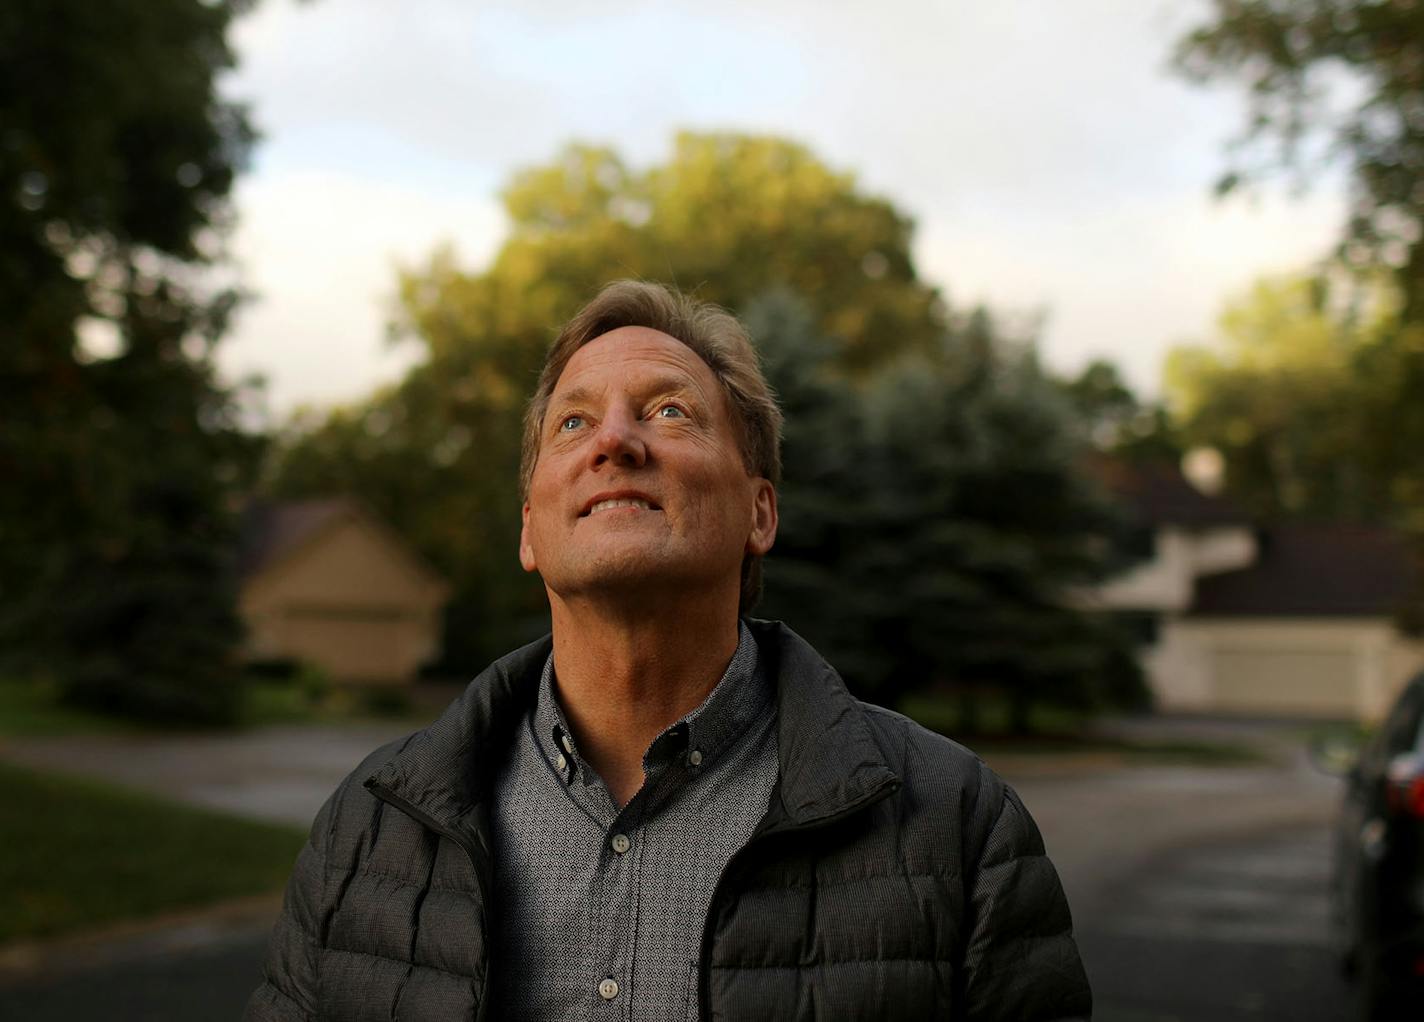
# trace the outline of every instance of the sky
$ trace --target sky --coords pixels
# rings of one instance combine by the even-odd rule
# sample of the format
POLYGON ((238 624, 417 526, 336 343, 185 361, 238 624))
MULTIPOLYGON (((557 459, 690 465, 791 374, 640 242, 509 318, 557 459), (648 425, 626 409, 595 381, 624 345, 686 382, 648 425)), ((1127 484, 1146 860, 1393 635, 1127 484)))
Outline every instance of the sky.
POLYGON ((254 295, 220 351, 219 365, 230 379, 261 373, 272 415, 354 401, 400 376, 421 352, 385 338, 398 266, 417 266, 441 243, 451 243, 463 267, 478 272, 498 249, 506 228, 497 192, 515 170, 550 160, 570 140, 608 144, 637 166, 663 160, 678 129, 767 132, 795 139, 914 218, 917 269, 957 307, 981 303, 1012 317, 1043 315, 1038 347, 1049 367, 1071 374, 1094 358, 1109 358, 1145 394, 1158 392, 1163 355, 1174 343, 1210 341, 1222 304, 1261 276, 1305 268, 1327 252, 1344 216, 1339 181, 1325 180, 1298 196, 1278 184, 1251 196, 1216 201, 1210 191, 1244 117, 1239 92, 1187 84, 1167 71, 1172 43, 1205 9, 1197 0, 902 0, 770 0, 709 3, 417 0, 399 6, 382 0, 266 0, 233 29, 239 67, 223 81, 225 95, 246 102, 264 138, 236 192, 238 224, 231 243, 245 287, 254 295))

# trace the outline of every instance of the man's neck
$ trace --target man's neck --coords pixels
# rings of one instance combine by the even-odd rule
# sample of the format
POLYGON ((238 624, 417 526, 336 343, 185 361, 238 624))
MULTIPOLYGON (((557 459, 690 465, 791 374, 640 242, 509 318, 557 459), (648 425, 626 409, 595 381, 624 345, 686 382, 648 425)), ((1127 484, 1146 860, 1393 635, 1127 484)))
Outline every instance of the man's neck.
POLYGON ((636 612, 587 602, 567 603, 551 596, 557 695, 581 753, 605 783, 618 805, 625 805, 643 784, 643 755, 656 736, 700 704, 723 675, 738 645, 739 630, 736 607, 645 607, 636 612))

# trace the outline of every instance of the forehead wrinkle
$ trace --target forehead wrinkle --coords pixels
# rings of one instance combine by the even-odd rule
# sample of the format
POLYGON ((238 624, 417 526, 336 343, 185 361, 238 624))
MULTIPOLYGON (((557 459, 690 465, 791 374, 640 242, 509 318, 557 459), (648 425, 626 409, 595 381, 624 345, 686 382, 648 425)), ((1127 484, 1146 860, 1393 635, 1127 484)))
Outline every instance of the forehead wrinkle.
POLYGON ((578 385, 566 391, 557 391, 551 396, 550 409, 572 405, 589 403, 595 396, 597 392, 594 388, 584 385, 578 385))
MULTIPOLYGON (((691 394, 708 401, 707 386, 691 366, 684 365, 679 359, 640 355, 639 360, 666 363, 652 367, 629 367, 618 377, 635 398, 644 400, 652 396, 674 394, 691 394)), ((606 385, 575 382, 566 390, 556 388, 550 399, 550 407, 596 402, 608 389, 606 385)), ((573 374, 579 378, 590 371, 598 371, 590 367, 578 367, 573 374)), ((714 390, 721 390, 713 377, 714 390)))

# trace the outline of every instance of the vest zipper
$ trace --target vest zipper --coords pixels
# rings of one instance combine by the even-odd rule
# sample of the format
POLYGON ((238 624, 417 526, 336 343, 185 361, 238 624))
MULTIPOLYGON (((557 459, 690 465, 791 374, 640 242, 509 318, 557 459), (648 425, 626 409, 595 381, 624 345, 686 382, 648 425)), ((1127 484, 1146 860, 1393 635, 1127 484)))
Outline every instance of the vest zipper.
POLYGON ((489 961, 489 932, 483 921, 488 919, 491 904, 488 880, 480 864, 481 854, 466 836, 443 824, 380 784, 371 783, 365 786, 373 795, 432 831, 452 841, 466 853, 472 867, 481 898, 483 913, 481 932, 483 946, 485 950, 485 975, 481 983, 480 999, 476 1017, 477 1022, 482 1022, 487 1016, 489 961))

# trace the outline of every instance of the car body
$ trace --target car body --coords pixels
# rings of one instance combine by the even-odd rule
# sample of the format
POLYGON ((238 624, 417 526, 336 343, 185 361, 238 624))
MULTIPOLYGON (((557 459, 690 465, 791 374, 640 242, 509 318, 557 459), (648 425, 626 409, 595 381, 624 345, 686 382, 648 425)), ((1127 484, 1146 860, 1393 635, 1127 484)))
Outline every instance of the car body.
POLYGON ((1346 966, 1358 985, 1363 1019, 1423 1018, 1424 992, 1424 676, 1423 672, 1406 685, 1377 732, 1361 748, 1345 775, 1346 789, 1336 833, 1334 872, 1335 913, 1346 966))

